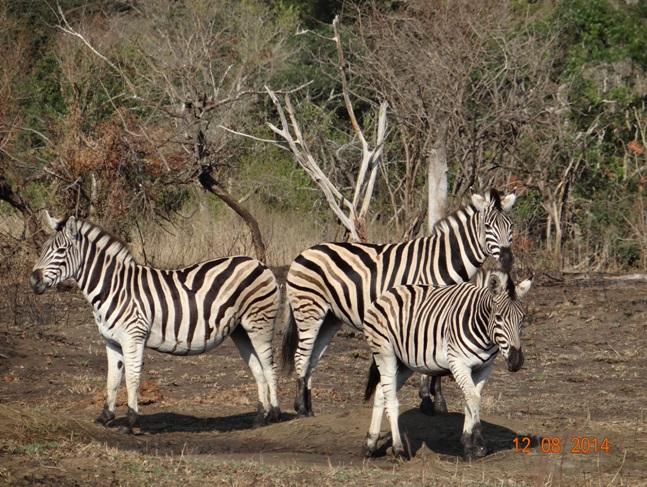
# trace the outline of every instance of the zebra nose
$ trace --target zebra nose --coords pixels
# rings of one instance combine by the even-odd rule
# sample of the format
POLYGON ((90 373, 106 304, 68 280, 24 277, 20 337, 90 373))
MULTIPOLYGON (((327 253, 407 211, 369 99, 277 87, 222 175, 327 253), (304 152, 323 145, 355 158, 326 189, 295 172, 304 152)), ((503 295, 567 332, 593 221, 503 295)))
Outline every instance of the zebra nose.
POLYGON ((501 268, 504 272, 510 272, 512 268, 514 262, 514 258, 510 247, 503 247, 500 249, 499 260, 499 264, 501 268))
POLYGON ((522 367, 524 363, 524 357, 522 352, 520 348, 511 347, 507 358, 506 359, 506 368, 511 372, 515 372, 519 371, 522 367))
POLYGON ((46 287, 43 282, 43 269, 35 269, 31 274, 29 280, 29 285, 33 292, 37 294, 41 294, 45 291, 46 287))

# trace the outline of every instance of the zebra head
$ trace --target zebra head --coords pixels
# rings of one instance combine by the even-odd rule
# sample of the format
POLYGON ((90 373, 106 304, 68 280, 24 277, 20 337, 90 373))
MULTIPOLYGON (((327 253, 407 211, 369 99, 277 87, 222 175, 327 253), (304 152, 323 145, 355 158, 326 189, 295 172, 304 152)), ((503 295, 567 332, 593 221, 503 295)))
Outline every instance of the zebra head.
POLYGON ((497 271, 491 271, 488 276, 488 288, 494 296, 488 329, 492 340, 499 348, 505 359, 507 369, 512 372, 520 370, 524 362, 521 340, 521 327, 525 314, 519 301, 530 289, 532 282, 532 277, 515 286, 508 273, 497 271))
POLYGON ((49 239, 43 244, 40 258, 34 267, 30 276, 29 285, 36 294, 41 294, 48 288, 76 275, 81 263, 80 251, 77 243, 78 227, 77 221, 73 216, 62 222, 47 214, 47 220, 53 232, 49 239))
POLYGON ((476 209, 480 212, 482 217, 481 240, 485 242, 486 253, 496 259, 503 271, 508 272, 511 270, 513 263, 513 257, 511 249, 513 225, 513 221, 507 214, 514 204, 516 199, 515 194, 510 194, 502 198, 497 190, 492 189, 482 196, 478 194, 472 195, 472 203, 476 209))

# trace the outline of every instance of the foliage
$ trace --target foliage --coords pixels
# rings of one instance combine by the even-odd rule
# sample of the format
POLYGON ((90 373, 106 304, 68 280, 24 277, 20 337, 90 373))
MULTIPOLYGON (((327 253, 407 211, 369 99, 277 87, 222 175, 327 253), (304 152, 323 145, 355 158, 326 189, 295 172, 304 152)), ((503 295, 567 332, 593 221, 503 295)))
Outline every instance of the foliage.
POLYGON ((551 23, 560 30, 562 39, 564 64, 563 76, 569 76, 580 71, 583 66, 630 59, 644 69, 647 68, 647 10, 644 6, 644 2, 640 2, 635 6, 623 6, 617 5, 608 0, 566 0, 559 3, 552 16, 551 23))
POLYGON ((516 211, 520 234, 530 240, 541 264, 559 267, 632 268, 647 262, 644 195, 647 172, 645 87, 647 83, 647 2, 627 4, 603 0, 565 0, 553 5, 547 2, 381 1, 376 2, 279 0, 144 2, 65 0, 58 2, 68 21, 98 53, 65 31, 58 7, 46 3, 0 0, 0 51, 4 61, 0 69, 0 173, 33 207, 93 216, 113 230, 126 235, 132 222, 168 216, 184 207, 197 176, 206 170, 243 205, 260 205, 285 214, 306 215, 317 223, 333 220, 315 186, 289 153, 259 140, 243 138, 232 131, 272 140, 267 122, 276 123, 275 109, 263 87, 289 92, 309 146, 328 177, 343 193, 354 187, 359 155, 341 93, 335 43, 330 40, 332 17, 341 15, 341 36, 352 103, 363 130, 368 132, 380 101, 389 101, 389 133, 372 206, 372 219, 393 227, 389 240, 400 239, 425 211, 428 156, 446 120, 450 209, 462 203, 464 194, 491 185, 520 192, 516 211))

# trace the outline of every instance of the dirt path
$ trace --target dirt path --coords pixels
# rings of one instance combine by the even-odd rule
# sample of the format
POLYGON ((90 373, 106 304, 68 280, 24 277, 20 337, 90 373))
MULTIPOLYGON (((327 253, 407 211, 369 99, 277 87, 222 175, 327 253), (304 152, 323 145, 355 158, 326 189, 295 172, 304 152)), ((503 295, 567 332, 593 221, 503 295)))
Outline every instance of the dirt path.
POLYGON ((419 485, 511 485, 647 485, 647 441, 644 399, 647 395, 647 283, 622 284, 585 281, 556 286, 538 285, 527 295, 529 322, 523 334, 526 362, 523 371, 510 375, 499 360, 483 395, 484 436, 492 453, 482 460, 468 464, 460 459, 460 433, 463 420, 461 395, 453 382, 445 381, 444 388, 451 413, 428 418, 419 413, 415 380, 400 391, 402 429, 416 458, 407 463, 396 463, 387 453, 388 437, 383 440, 382 457, 367 461, 360 456, 372 409, 361 400, 370 357, 361 335, 344 329, 335 339, 315 373, 314 418, 295 419, 291 407, 294 390, 293 378, 281 378, 282 423, 251 430, 256 404, 255 382, 229 341, 208 355, 178 358, 147 351, 140 406, 141 420, 137 434, 125 437, 91 423, 103 407, 105 380, 105 351, 87 305, 77 292, 53 293, 24 300, 28 305, 0 311, 0 369, 0 482, 28 485, 136 485, 142 478, 173 481, 167 462, 193 466, 193 476, 181 470, 188 486, 201 465, 224 465, 241 473, 229 485, 295 485, 307 478, 322 485, 363 485, 388 485, 392 483, 419 485), (155 462, 164 470, 155 478, 155 462))

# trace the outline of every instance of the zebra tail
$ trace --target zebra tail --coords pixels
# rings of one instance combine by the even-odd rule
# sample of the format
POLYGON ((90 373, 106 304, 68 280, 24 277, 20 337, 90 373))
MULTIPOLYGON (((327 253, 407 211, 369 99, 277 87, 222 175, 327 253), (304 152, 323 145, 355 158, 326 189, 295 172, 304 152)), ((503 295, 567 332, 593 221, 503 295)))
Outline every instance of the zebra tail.
POLYGON ((380 382, 380 373, 378 369, 374 358, 373 358, 369 369, 369 373, 365 392, 364 401, 367 402, 375 392, 376 387, 380 382))
POLYGON ((287 320, 282 341, 281 358, 281 365, 282 369, 287 375, 291 374, 294 370, 295 363, 294 359, 299 339, 298 335, 298 331, 291 306, 288 304, 286 307, 287 320))

